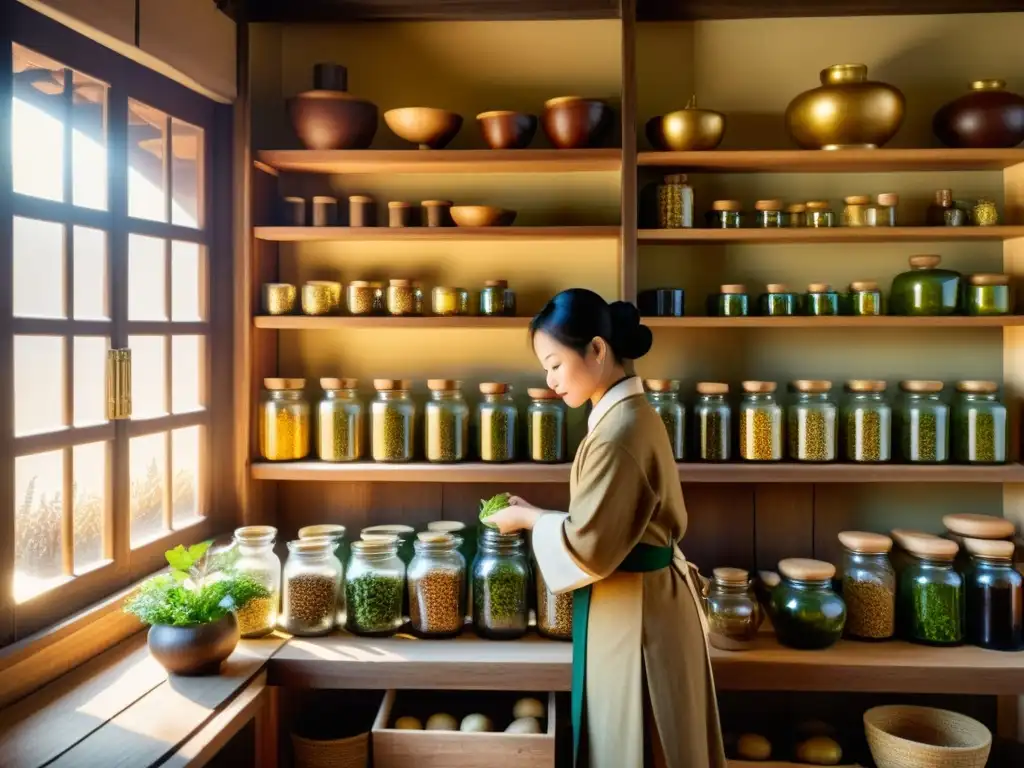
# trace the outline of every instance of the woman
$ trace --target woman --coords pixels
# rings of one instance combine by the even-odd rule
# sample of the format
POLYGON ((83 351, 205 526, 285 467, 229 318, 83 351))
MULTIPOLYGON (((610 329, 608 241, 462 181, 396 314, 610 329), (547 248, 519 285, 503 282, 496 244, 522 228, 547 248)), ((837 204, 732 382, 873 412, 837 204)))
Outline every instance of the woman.
POLYGON ((597 768, 726 768, 703 615, 690 570, 677 545, 686 530, 686 514, 674 455, 661 420, 648 404, 630 363, 651 349, 652 336, 633 305, 620 301, 610 305, 590 290, 570 289, 555 296, 530 323, 533 348, 547 375, 547 384, 572 408, 591 402, 587 434, 577 452, 571 473, 569 513, 542 511, 520 498, 489 519, 503 532, 531 529, 533 550, 548 587, 557 593, 574 590, 573 715, 576 765, 597 768))

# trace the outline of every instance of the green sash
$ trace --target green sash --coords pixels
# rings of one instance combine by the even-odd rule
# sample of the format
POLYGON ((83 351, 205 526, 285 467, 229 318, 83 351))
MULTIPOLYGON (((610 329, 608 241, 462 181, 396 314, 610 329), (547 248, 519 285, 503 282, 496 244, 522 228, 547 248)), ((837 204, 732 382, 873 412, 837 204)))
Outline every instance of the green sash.
MULTIPOLYGON (((582 731, 585 727, 586 668, 587 658, 587 640, 589 613, 592 589, 591 584, 573 591, 573 648, 571 709, 574 743, 574 765, 578 764, 582 731)), ((674 555, 674 546, 661 547, 648 544, 640 543, 631 550, 617 570, 621 572, 638 573, 656 571, 670 566, 674 555)))

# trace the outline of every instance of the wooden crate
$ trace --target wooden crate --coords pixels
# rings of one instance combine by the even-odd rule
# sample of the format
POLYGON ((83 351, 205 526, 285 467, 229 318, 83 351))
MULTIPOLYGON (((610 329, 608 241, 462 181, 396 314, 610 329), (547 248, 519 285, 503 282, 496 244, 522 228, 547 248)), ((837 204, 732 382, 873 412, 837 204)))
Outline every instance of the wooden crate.
MULTIPOLYGON (((372 751, 374 768, 407 768, 411 765, 421 768, 474 768, 485 765, 489 768, 554 768, 556 751, 556 720, 555 693, 549 693, 546 732, 542 734, 473 733, 434 731, 399 730, 388 727, 393 719, 393 712, 407 712, 401 698, 411 692, 388 690, 382 703, 372 730, 372 751)), ((516 696, 503 697, 510 711, 516 696)), ((480 710, 492 716, 493 709, 484 705, 480 710)), ((466 695, 481 696, 480 692, 466 695)))

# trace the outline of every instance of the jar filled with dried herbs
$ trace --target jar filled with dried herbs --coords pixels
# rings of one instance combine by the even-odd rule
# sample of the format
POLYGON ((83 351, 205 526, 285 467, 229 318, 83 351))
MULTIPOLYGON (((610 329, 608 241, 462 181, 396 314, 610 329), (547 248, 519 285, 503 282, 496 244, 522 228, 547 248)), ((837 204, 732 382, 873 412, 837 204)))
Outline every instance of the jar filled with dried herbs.
POLYGON ((810 201, 806 203, 806 226, 814 228, 829 228, 837 226, 836 216, 834 212, 827 201, 810 201))
POLYGON ((885 399, 886 382, 881 380, 851 380, 846 383, 847 399, 842 415, 844 428, 843 439, 846 460, 854 462, 863 463, 885 462, 891 460, 891 449, 892 411, 885 399))
POLYGON ((767 284, 765 293, 761 294, 758 301, 759 311, 762 316, 792 316, 797 314, 801 307, 800 296, 784 284, 767 284))
POLYGON ((465 288, 437 286, 432 289, 432 310, 434 315, 443 316, 463 316, 471 314, 469 293, 465 288))
POLYGON ((479 295, 479 313, 484 316, 516 316, 516 297, 514 291, 509 289, 507 280, 487 280, 479 295))
POLYGON ((558 640, 572 640, 573 611, 573 595, 572 591, 555 594, 548 587, 539 567, 535 564, 533 572, 535 576, 536 588, 536 615, 538 632, 545 637, 558 640))
POLYGON ((337 559, 342 572, 342 584, 339 588, 337 601, 336 622, 336 627, 343 627, 345 619, 345 599, 343 583, 344 579, 344 564, 348 558, 348 551, 346 543, 346 529, 344 525, 336 524, 315 524, 300 528, 297 533, 297 538, 301 540, 312 539, 329 539, 333 544, 333 552, 337 559))
POLYGON ((993 464, 1004 463, 1007 459, 1007 409, 998 399, 998 384, 993 381, 961 381, 956 383, 957 395, 953 411, 953 458, 957 463, 980 464, 993 464))
POLYGON ((414 431, 416 407, 410 395, 411 380, 376 379, 373 384, 377 394, 371 405, 371 430, 372 458, 379 462, 408 462, 414 458, 414 431))
POLYGON ((877 195, 875 204, 868 206, 865 215, 865 222, 867 226, 878 227, 897 227, 897 216, 899 197, 897 193, 882 193, 877 195))
POLYGON ((784 215, 784 222, 785 226, 796 228, 801 228, 806 226, 806 205, 803 203, 795 203, 787 206, 784 215))
POLYGON ((516 460, 516 443, 517 409, 510 393, 511 386, 504 383, 486 382, 479 385, 482 398, 478 406, 478 416, 479 456, 483 462, 510 462, 516 460))
POLYGON ((567 441, 566 408, 562 400, 553 390, 545 388, 529 388, 528 393, 531 400, 527 410, 529 457, 532 461, 547 463, 561 463, 567 460, 567 441))
POLYGON ((823 380, 796 380, 791 385, 795 393, 795 399, 788 407, 788 420, 787 431, 789 447, 789 458, 796 461, 811 462, 827 462, 836 460, 838 437, 838 410, 830 394, 832 382, 823 380))
POLYGON ((352 544, 345 585, 347 612, 346 629, 354 634, 370 636, 392 636, 403 624, 403 595, 405 591, 405 565, 399 557, 397 540, 384 538, 357 541, 352 544))
POLYGON ((780 461, 783 457, 783 409, 776 401, 774 396, 777 386, 775 382, 745 381, 742 385, 744 395, 739 408, 739 448, 741 458, 748 461, 780 461))
POLYGON ((844 531, 837 535, 844 549, 842 588, 842 593, 847 609, 845 630, 848 637, 863 640, 886 640, 894 636, 895 628, 896 576, 888 555, 892 548, 892 539, 882 534, 857 531, 844 531))
POLYGON ((849 313, 854 316, 878 316, 882 314, 882 295, 878 283, 873 281, 856 281, 851 283, 848 295, 849 301, 849 313))
POLYGON ((693 227, 693 189, 687 182, 687 176, 683 174, 671 174, 665 176, 662 184, 657 186, 658 206, 658 226, 663 229, 686 228, 693 227))
POLYGON ((677 461, 683 461, 685 454, 685 408, 679 400, 680 381, 676 380, 658 379, 645 379, 643 383, 646 390, 648 402, 659 416, 665 426, 666 430, 673 453, 677 461))
POLYGON ((764 617, 762 609, 754 593, 748 572, 742 569, 727 567, 713 569, 713 577, 707 591, 706 606, 709 629, 709 643, 716 648, 729 651, 745 650, 751 647, 764 617))
POLYGON ((967 314, 973 316, 994 316, 1007 315, 1011 313, 1013 304, 1011 296, 1010 276, 1006 274, 992 273, 981 273, 968 275, 964 287, 965 295, 963 303, 967 314))
POLYGON ((388 314, 392 316, 420 316, 423 312, 423 293, 422 288, 411 281, 406 279, 391 279, 388 284, 386 296, 386 305, 388 314))
POLYGON ((337 613, 337 602, 342 583, 343 568, 335 553, 336 545, 333 540, 323 537, 297 540, 288 543, 289 555, 283 570, 283 599, 282 624, 285 630, 296 636, 322 636, 334 629, 337 613))
POLYGON ((908 542, 907 552, 914 557, 902 572, 899 588, 900 604, 898 616, 905 638, 913 642, 936 646, 960 645, 964 638, 964 587, 962 578, 953 567, 958 548, 955 542, 937 537, 932 538, 916 537, 908 542))
POLYGON ((848 227, 860 227, 867 226, 866 217, 867 210, 871 202, 870 196, 855 195, 845 197, 842 215, 842 225, 848 227))
POLYGON ((697 382, 696 389, 698 397, 694 409, 694 440, 696 459, 702 461, 728 461, 731 457, 731 407, 725 399, 729 392, 729 384, 718 382, 697 382))
POLYGON ((829 284, 823 283, 811 283, 808 288, 804 303, 805 313, 809 316, 835 316, 839 314, 839 294, 833 290, 829 284))
POLYGON ((353 461, 363 458, 365 454, 364 436, 366 431, 365 409, 358 397, 357 379, 321 378, 320 383, 325 393, 318 406, 317 431, 317 448, 318 456, 321 460, 334 462, 353 461))
POLYGON ((712 209, 706 212, 705 219, 708 228, 724 229, 741 228, 743 224, 742 206, 739 200, 717 200, 712 203, 712 209))
POLYGON ((443 463, 464 461, 468 454, 469 426, 470 415, 469 408, 461 392, 461 382, 454 380, 442 380, 432 379, 427 382, 430 398, 425 407, 425 425, 426 439, 425 454, 428 461, 443 463))
POLYGON ((360 279, 349 283, 346 287, 346 304, 349 314, 355 316, 367 316, 379 314, 378 309, 380 305, 379 295, 381 291, 380 285, 360 279))
POLYGON ((776 228, 784 226, 783 205, 782 200, 776 199, 771 199, 767 200, 759 200, 755 202, 755 227, 764 228, 776 228))
POLYGON ((237 572, 250 577, 266 588, 270 594, 266 597, 253 599, 237 612, 240 633, 243 638, 261 637, 273 631, 277 625, 281 590, 281 561, 274 551, 277 529, 271 526, 243 526, 234 531, 233 542, 238 551, 238 558, 233 566, 237 572))
POLYGON ((259 441, 261 457, 269 461, 287 461, 303 459, 309 454, 311 412, 310 405, 304 396, 305 378, 265 378, 264 383, 264 396, 259 408, 259 441))
POLYGON ((899 429, 902 458, 910 463, 943 463, 949 461, 949 407, 939 399, 944 385, 940 381, 907 380, 899 383, 904 395, 903 403, 899 413, 899 429))
POLYGON ((1013 561, 1015 546, 1012 541, 981 540, 968 538, 964 543, 970 554, 972 566, 964 576, 965 582, 966 640, 973 645, 994 650, 1009 651, 1021 650, 1024 645, 1022 633, 1024 617, 1024 582, 1020 573, 1015 569, 1013 561))
POLYGON ((456 537, 447 533, 422 532, 414 543, 415 555, 408 567, 407 577, 410 624, 414 635, 427 638, 439 638, 454 637, 461 633, 465 621, 464 604, 464 595, 466 588, 466 563, 458 551, 456 537))
POLYGON ((720 286, 720 293, 708 295, 707 306, 708 315, 715 317, 744 317, 749 315, 749 297, 745 286, 741 284, 727 284, 720 286))
POLYGON ((473 567, 472 587, 473 603, 473 625, 478 635, 491 639, 515 639, 527 633, 529 614, 529 589, 531 574, 526 552, 526 542, 521 532, 503 534, 484 525, 480 530, 477 555, 473 567))
POLYGON ((778 566, 782 581, 772 592, 771 617, 779 642, 785 646, 805 650, 827 649, 842 637, 846 619, 846 607, 844 601, 833 589, 832 580, 835 574, 835 568, 831 563, 815 560, 795 558, 780 561, 778 566))

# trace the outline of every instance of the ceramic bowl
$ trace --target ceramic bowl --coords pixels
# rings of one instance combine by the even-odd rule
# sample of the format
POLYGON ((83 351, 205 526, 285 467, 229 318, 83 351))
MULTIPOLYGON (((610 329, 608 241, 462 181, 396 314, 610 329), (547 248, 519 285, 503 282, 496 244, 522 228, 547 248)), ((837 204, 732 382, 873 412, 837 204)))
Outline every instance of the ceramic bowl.
POLYGON ((169 672, 182 676, 217 675, 222 664, 231 654, 239 642, 240 632, 235 612, 230 612, 220 620, 207 624, 185 627, 158 625, 151 626, 147 637, 149 649, 154 658, 169 672))
POLYGON ((448 145, 460 130, 464 119, 459 115, 444 109, 424 107, 409 107, 389 110, 384 113, 384 120, 393 133, 403 139, 418 145, 420 149, 441 149, 448 145))
POLYGON ((601 100, 583 98, 575 96, 566 96, 551 99, 546 102, 541 121, 544 131, 552 145, 560 149, 574 149, 600 146, 610 132, 612 121, 612 109, 601 100))
POLYGON ((477 227, 508 226, 512 224, 516 216, 516 212, 493 206, 477 205, 451 206, 450 212, 455 224, 460 227, 477 227))
POLYGON ((538 125, 538 118, 534 115, 505 110, 483 112, 476 117, 482 136, 490 148, 498 150, 507 149, 522 149, 529 145, 535 136, 538 125))
POLYGON ((314 90, 302 93, 288 100, 287 109, 296 134, 307 149, 318 150, 364 149, 369 147, 377 130, 378 112, 376 105, 345 92, 329 90, 314 90))
POLYGON ((723 114, 711 110, 690 108, 669 112, 662 116, 652 118, 646 124, 646 135, 652 146, 661 151, 701 151, 712 150, 719 146, 723 138, 725 129, 725 118, 723 114))

